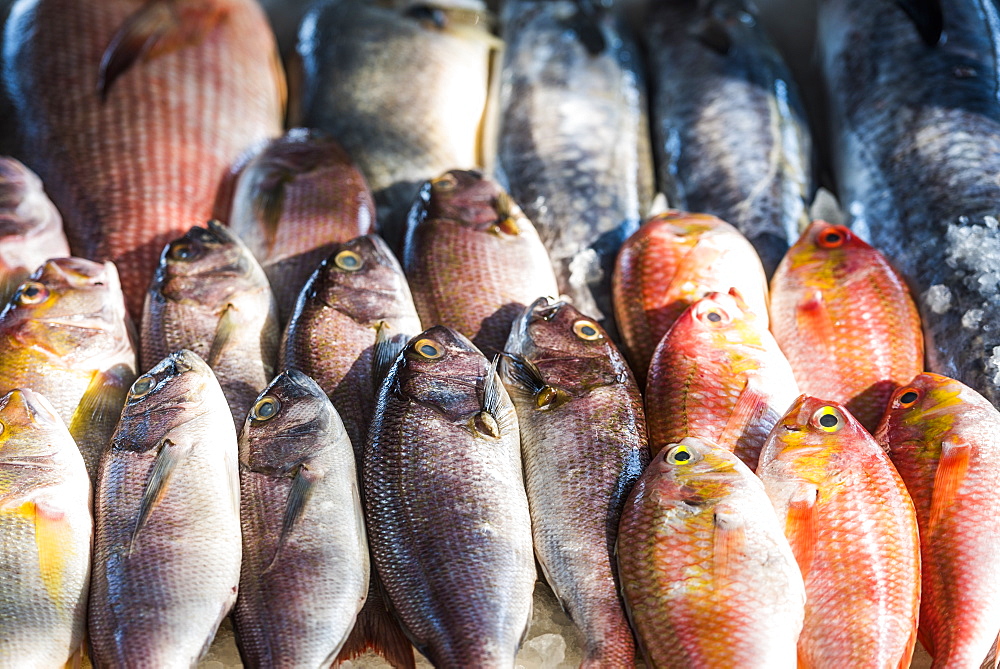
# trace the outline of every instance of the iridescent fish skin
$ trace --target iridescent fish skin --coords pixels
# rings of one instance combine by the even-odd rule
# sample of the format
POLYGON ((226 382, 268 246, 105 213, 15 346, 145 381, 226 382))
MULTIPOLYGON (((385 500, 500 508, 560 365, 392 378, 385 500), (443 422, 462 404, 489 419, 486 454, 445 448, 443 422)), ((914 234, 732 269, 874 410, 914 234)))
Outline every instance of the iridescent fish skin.
POLYGON ((790 669, 796 666, 796 642, 802 627, 805 593, 801 575, 761 483, 735 455, 709 441, 688 436, 657 454, 634 488, 622 514, 617 551, 622 590, 637 639, 649 666, 656 668, 677 667, 749 667, 790 669))
POLYGON ((1000 577, 996 568, 1000 547, 1000 517, 994 512, 1000 502, 1000 412, 980 394, 957 380, 925 372, 894 393, 875 435, 904 481, 915 506, 919 528, 922 565, 922 589, 918 637, 934 660, 933 667, 979 667, 1000 631, 1000 577))
POLYGON ((676 319, 693 303, 710 292, 727 292, 732 286, 737 288, 766 327, 767 320, 767 281, 757 253, 739 231, 715 216, 671 210, 648 219, 622 246, 616 259, 613 287, 616 320, 634 372, 643 386, 654 350, 676 319))
POLYGON ((920 595, 920 555, 916 515, 905 485, 878 443, 841 404, 804 395, 796 401, 772 431, 761 454, 758 472, 804 576, 807 597, 804 624, 798 647, 800 667, 909 667, 915 643, 920 595))
POLYGON ((788 252, 771 280, 771 330, 791 365, 802 392, 841 403, 870 431, 874 430, 894 389, 922 371, 924 348, 919 314, 906 285, 884 256, 845 227, 815 220, 788 252))

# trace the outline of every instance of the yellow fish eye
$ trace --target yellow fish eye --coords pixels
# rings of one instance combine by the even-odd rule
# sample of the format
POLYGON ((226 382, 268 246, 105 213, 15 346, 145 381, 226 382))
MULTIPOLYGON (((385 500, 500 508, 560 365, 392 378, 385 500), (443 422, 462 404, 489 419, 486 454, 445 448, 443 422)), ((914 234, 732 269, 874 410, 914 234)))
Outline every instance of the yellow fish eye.
POLYGON ((192 245, 185 241, 178 241, 171 244, 168 254, 171 259, 179 261, 186 261, 195 257, 196 253, 192 245))
POLYGON ((447 173, 446 174, 431 181, 433 190, 437 192, 449 192, 454 190, 457 186, 457 180, 454 175, 447 173))
POLYGON ((130 391, 133 398, 140 398, 148 394, 155 386, 155 378, 147 374, 139 377, 133 384, 130 391))
POLYGON ((363 260, 360 255, 352 251, 345 249, 335 255, 334 262, 337 267, 345 271, 352 272, 360 270, 363 265, 363 260))
POLYGON ((918 389, 913 387, 910 387, 900 390, 896 400, 898 408, 908 408, 916 404, 920 397, 920 393, 918 389))
POLYGON ((439 344, 428 338, 418 340, 413 346, 413 350, 424 359, 434 360, 441 358, 444 354, 444 350, 439 344))
POLYGON ((835 407, 827 405, 814 412, 812 419, 813 424, 820 429, 826 432, 833 433, 839 431, 846 421, 839 411, 835 407))
POLYGON ((22 306, 32 306, 40 303, 46 300, 49 296, 49 292, 46 286, 40 282, 28 281, 21 285, 17 293, 16 299, 18 304, 22 306))
POLYGON ((596 341, 604 338, 595 322, 583 319, 575 322, 572 329, 578 338, 588 341, 596 341))
POLYGON ((276 398, 272 396, 265 396, 256 402, 252 408, 250 416, 252 420, 261 421, 265 421, 276 416, 281 406, 280 401, 276 398))
POLYGON ((666 462, 675 465, 683 464, 688 462, 694 457, 688 446, 682 444, 678 444, 668 451, 665 457, 666 462))

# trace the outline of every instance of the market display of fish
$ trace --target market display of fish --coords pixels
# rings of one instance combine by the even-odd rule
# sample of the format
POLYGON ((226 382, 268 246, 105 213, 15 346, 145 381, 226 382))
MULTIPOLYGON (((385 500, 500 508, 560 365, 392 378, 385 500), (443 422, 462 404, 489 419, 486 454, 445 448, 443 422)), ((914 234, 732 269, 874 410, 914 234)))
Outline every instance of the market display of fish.
POLYGON ((266 17, 253 0, 20 0, 6 23, 3 81, 14 103, 23 146, 20 155, 39 176, 62 215, 73 254, 97 260, 113 260, 119 268, 131 316, 138 318, 160 252, 165 244, 210 217, 217 186, 230 163, 253 142, 281 134, 284 76, 266 17))
POLYGON ((500 131, 497 159, 498 178, 534 224, 551 257, 561 292, 570 297, 575 307, 615 335, 611 294, 611 279, 615 257, 621 244, 637 229, 652 200, 653 178, 644 81, 638 47, 618 26, 613 16, 598 8, 598 3, 544 0, 507 0, 502 7, 502 36, 506 42, 500 88, 500 131))
POLYGON ((236 600, 241 560, 240 497, 236 432, 221 388, 209 366, 193 352, 182 350, 171 354, 133 383, 116 432, 103 456, 95 496, 95 535, 89 613, 88 638, 95 666, 192 666, 206 650, 219 625, 236 600))
POLYGON ((0 398, 0 567, 3 574, 3 601, 0 605, 0 664, 12 667, 53 667, 71 665, 70 657, 80 658, 85 633, 92 533, 90 482, 80 452, 56 410, 42 395, 30 390, 15 389, 0 398))
POLYGON ((314 4, 301 25, 298 49, 303 65, 302 124, 328 132, 342 145, 368 181, 377 202, 380 232, 394 251, 401 251, 405 217, 422 183, 449 170, 485 164, 481 147, 492 51, 498 42, 489 30, 485 6, 481 0, 389 0, 375 4, 364 0, 328 0, 314 4))
POLYGON ((541 298, 525 309, 514 324, 504 355, 503 377, 517 413, 536 556, 553 591, 586 638, 585 667, 634 667, 635 649, 632 634, 618 594, 614 550, 620 516, 627 495, 649 461, 641 394, 622 356, 600 326, 567 303, 541 298))
POLYGON ((338 144, 322 133, 311 129, 295 128, 268 144, 243 167, 235 185, 231 211, 225 219, 262 265, 274 292, 282 322, 287 322, 301 288, 319 263, 328 256, 334 245, 374 231, 375 206, 364 178, 338 144))
POLYGON ((243 558, 238 597, 234 611, 234 622, 244 664, 249 667, 330 666, 343 644, 368 593, 368 551, 353 448, 338 414, 321 388, 312 379, 296 370, 285 370, 262 393, 248 414, 239 439, 240 457, 241 522, 243 530, 243 558))
POLYGON ((808 203, 812 186, 810 133, 795 85, 788 70, 754 16, 751 3, 744 0, 697 1, 693 0, 670 0, 654 3, 646 22, 644 37, 650 59, 654 141, 660 189, 674 208, 714 214, 738 228, 756 248, 769 276, 808 220, 808 203))

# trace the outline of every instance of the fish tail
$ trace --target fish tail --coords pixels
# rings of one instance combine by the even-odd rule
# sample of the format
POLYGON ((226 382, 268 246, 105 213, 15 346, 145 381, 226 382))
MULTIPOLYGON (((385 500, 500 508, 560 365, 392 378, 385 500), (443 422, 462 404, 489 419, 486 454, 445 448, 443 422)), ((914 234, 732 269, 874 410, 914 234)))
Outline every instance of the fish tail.
POLYGON ((339 664, 357 657, 370 650, 381 656, 391 665, 397 669, 415 669, 414 653, 409 641, 386 607, 378 584, 373 573, 367 600, 358 615, 355 626, 341 650, 335 664, 339 664))

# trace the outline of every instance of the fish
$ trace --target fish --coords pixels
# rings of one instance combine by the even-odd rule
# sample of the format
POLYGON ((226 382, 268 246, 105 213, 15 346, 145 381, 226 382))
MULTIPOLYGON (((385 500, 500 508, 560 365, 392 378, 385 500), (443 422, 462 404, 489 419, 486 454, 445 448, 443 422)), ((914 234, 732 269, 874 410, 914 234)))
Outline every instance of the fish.
POLYGON ((768 284, 759 256, 739 231, 715 216, 671 210, 651 217, 624 242, 616 259, 612 282, 616 321, 633 370, 644 387, 654 349, 673 324, 690 305, 710 292, 725 292, 735 286, 756 315, 766 324, 768 316, 768 284))
POLYGON ((0 314, 0 394, 18 388, 35 390, 51 402, 79 447, 92 482, 96 481, 99 459, 116 427, 129 387, 137 375, 136 348, 134 330, 127 313, 117 270, 112 262, 100 263, 73 257, 48 260, 22 284, 0 314))
POLYGON ((995 94, 1000 83, 1000 12, 993 1, 975 0, 912 2, 827 0, 819 8, 819 46, 830 106, 837 190, 853 230, 891 260, 914 289, 926 341, 927 370, 954 378, 977 390, 996 406, 1000 406, 1000 244, 997 201, 1000 197, 1000 111, 995 94))
POLYGON ((759 479, 732 453, 706 439, 690 436, 659 451, 636 484, 623 510, 616 549, 624 599, 640 647, 649 667, 729 667, 796 668, 796 643, 801 629, 806 596, 802 576, 759 479))
POLYGON ((374 192, 380 233, 398 255, 402 250, 407 214, 423 182, 453 168, 471 168, 486 162, 481 143, 489 87, 490 59, 498 43, 490 31, 484 3, 479 0, 435 0, 428 2, 401 0, 373 3, 362 0, 328 0, 314 4, 301 22, 297 51, 302 63, 302 125, 318 128, 333 136, 349 154, 374 192))
POLYGON ((979 667, 1000 632, 1000 585, 993 556, 1000 554, 1000 528, 994 510, 1000 489, 1000 412, 978 392, 959 381, 931 373, 921 373, 894 393, 874 436, 889 457, 904 482, 914 504, 919 529, 922 572, 918 638, 934 659, 933 667, 979 667))
POLYGON ((811 138, 804 109, 790 71, 758 22, 750 2, 743 0, 698 1, 674 0, 656 3, 645 21, 644 39, 650 58, 654 146, 658 170, 658 185, 672 207, 715 215, 738 228, 759 252, 766 274, 770 276, 792 242, 809 222, 808 205, 812 188, 811 138))
POLYGON ((95 537, 89 609, 89 642, 94 666, 131 666, 137 664, 165 667, 191 667, 208 648, 220 623, 236 601, 241 561, 240 497, 236 433, 222 389, 210 368, 197 354, 184 349, 174 352, 136 380, 131 388, 117 428, 103 456, 95 496, 95 537))
POLYGON ((893 391, 924 369, 924 345, 920 316, 906 284, 883 255, 846 227, 815 220, 792 247, 771 278, 771 330, 792 367, 800 390, 808 394, 841 403, 870 431, 874 431, 893 391))
POLYGON ((425 184, 420 191, 420 199, 409 217, 403 264, 422 323, 445 325, 468 337, 488 358, 503 350, 515 318, 539 296, 557 296, 558 289, 548 254, 531 222, 512 199, 495 181, 485 178, 479 171, 451 170, 425 184))
POLYGON ((436 668, 513 667, 516 653, 529 624, 535 573, 529 510, 523 482, 516 411, 496 372, 497 361, 490 363, 466 337, 444 326, 435 326, 414 337, 399 354, 381 386, 377 410, 369 432, 362 477, 369 545, 388 603, 413 643, 436 668))
POLYGON ((517 413, 535 552, 545 577, 572 620, 577 624, 586 640, 584 667, 619 667, 633 669, 636 663, 633 636, 618 593, 614 549, 622 506, 649 460, 641 393, 624 359, 603 329, 568 303, 541 298, 525 309, 515 322, 502 359, 502 376, 517 413))
POLYGON ((21 158, 39 175, 61 214, 73 254, 95 260, 113 260, 120 269, 130 315, 138 321, 160 251, 168 242, 209 218, 218 186, 229 165, 249 144, 280 135, 284 113, 284 76, 267 19, 255 0, 26 0, 15 5, 5 27, 3 77, 21 129, 21 158))
POLYGON ((345 641, 367 596, 369 568, 368 551, 353 448, 338 414, 321 388, 310 377, 295 369, 285 369, 267 386, 249 411, 239 438, 240 462, 241 523, 243 530, 243 563, 233 618, 243 664, 254 667, 299 666, 330 666, 345 641))
POLYGON ((655 453, 688 435, 700 435, 735 453, 752 471, 756 470, 760 452, 771 430, 800 394, 792 369, 766 325, 746 303, 736 288, 727 293, 711 292, 687 309, 666 334, 654 353, 645 395, 651 451, 655 453))
POLYGON ((915 644, 920 597, 920 554, 915 509, 903 482, 880 446, 842 404, 806 395, 800 396, 773 429, 761 453, 758 472, 805 579, 806 599, 805 619, 798 646, 799 667, 848 666, 909 667, 915 644))
POLYGON ((646 108, 645 79, 637 44, 612 15, 590 2, 509 0, 503 4, 501 35, 506 43, 499 94, 499 142, 497 152, 497 178, 533 222, 552 259, 560 290, 583 313, 597 321, 616 339, 610 279, 618 248, 639 226, 653 198, 653 168, 646 108))
POLYGON ((70 256, 69 246, 62 228, 62 217, 44 192, 42 183, 34 173, 14 158, 0 156, 0 303, 6 304, 18 286, 36 269, 49 258, 70 256))
POLYGON ((236 426, 242 427, 246 415, 258 395, 273 378, 281 334, 278 323, 277 307, 265 273, 248 249, 233 232, 215 221, 210 221, 207 227, 196 226, 164 248, 144 305, 141 334, 141 369, 149 369, 173 351, 187 348, 196 353, 211 366, 222 386, 236 426))
POLYGON ((28 389, 13 389, 0 398, 0 569, 4 575, 4 594, 0 617, 0 664, 7 666, 63 666, 82 656, 86 623, 92 532, 90 483, 80 451, 54 407, 40 394, 28 389))
POLYGON ((236 182, 232 207, 226 219, 229 226, 245 243, 264 268, 278 304, 281 323, 287 322, 301 288, 319 263, 328 256, 334 244, 373 232, 375 223, 375 206, 366 182, 339 144, 319 131, 305 128, 294 128, 278 139, 271 141, 244 166, 236 182))

